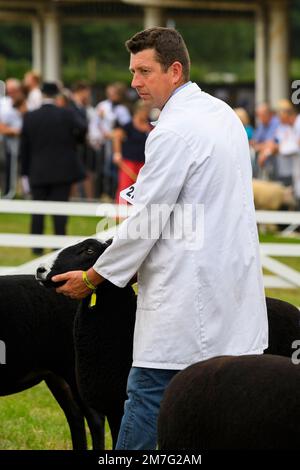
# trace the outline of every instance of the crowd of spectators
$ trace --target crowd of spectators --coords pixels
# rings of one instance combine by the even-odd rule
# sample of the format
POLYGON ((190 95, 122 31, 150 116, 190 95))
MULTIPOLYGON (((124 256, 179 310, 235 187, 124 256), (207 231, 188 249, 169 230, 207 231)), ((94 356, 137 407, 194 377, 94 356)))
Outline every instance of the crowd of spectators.
MULTIPOLYGON (((60 84, 52 82, 41 83, 39 75, 32 71, 25 73, 23 81, 13 78, 6 80, 6 95, 0 98, 0 132, 2 156, 2 164, 1 197, 10 199, 18 195, 35 200, 46 200, 57 201, 80 200, 110 202, 120 202, 119 192, 134 182, 144 162, 144 147, 147 136, 151 129, 149 109, 137 100, 124 84, 117 82, 109 84, 105 91, 106 97, 97 103, 92 101, 92 90, 89 84, 83 81, 75 83, 69 89, 60 84)), ((31 225, 31 234, 43 234, 44 220, 43 215, 33 215, 31 225)), ((63 216, 54 216, 54 230, 57 235, 65 235, 67 218, 63 216)), ((40 254, 42 250, 35 248, 33 253, 40 254)))
MULTIPOLYGON (((136 176, 144 160, 144 155, 141 151, 141 136, 136 132, 128 132, 130 123, 140 119, 132 117, 137 98, 124 84, 117 82, 109 84, 105 91, 106 96, 98 102, 93 99, 92 90, 89 84, 83 81, 75 83, 68 89, 59 84, 55 84, 57 88, 54 95, 48 96, 45 90, 50 83, 42 84, 39 75, 31 70, 25 74, 23 81, 11 78, 6 81, 6 95, 0 98, 0 132, 2 152, 4 163, 2 167, 2 177, 0 183, 1 197, 8 198, 13 198, 18 191, 27 196, 32 195, 32 185, 30 175, 33 161, 31 161, 32 143, 27 141, 27 174, 24 174, 24 153, 21 145, 24 140, 24 117, 47 105, 47 112, 43 113, 42 118, 48 131, 43 138, 48 148, 48 159, 58 143, 58 137, 52 128, 56 122, 47 123, 49 112, 49 105, 67 109, 85 126, 85 132, 73 130, 74 142, 71 144, 76 146, 76 154, 84 170, 84 177, 72 184, 69 197, 73 199, 90 200, 113 202, 118 199, 118 192, 123 184, 126 165, 122 155, 123 146, 128 154, 128 145, 133 154, 124 158, 132 162, 137 159, 140 164, 131 174, 136 176), (120 146, 120 132, 125 132, 120 146), (115 147, 119 149, 114 157, 114 151, 115 147)), ((149 115, 144 109, 144 117, 147 122, 142 129, 144 142, 151 128, 149 115)), ((35 120, 36 129, 32 130, 32 135, 40 133, 41 122, 39 118, 35 120)), ((52 167, 58 174, 60 170, 53 156, 52 167)), ((57 121, 57 125, 65 124, 57 121)), ((38 151, 43 153, 41 146, 38 151)))
MULTIPOLYGON (((33 71, 27 71, 22 81, 15 78, 6 79, 6 95, 0 98, 0 141, 4 165, 0 189, 2 198, 13 198, 20 191, 24 197, 46 200, 91 200, 122 203, 120 191, 135 182, 137 175, 144 163, 144 147, 147 136, 151 130, 151 111, 146 105, 137 101, 137 96, 123 84, 118 82, 112 83, 106 87, 104 99, 96 101, 89 84, 83 81, 75 83, 69 89, 58 83, 41 83, 40 76, 33 71)), ((247 110, 241 107, 235 109, 245 128, 249 142, 252 167, 254 178, 281 182, 285 186, 290 186, 300 209, 300 118, 291 102, 285 99, 279 101, 275 111, 266 103, 261 103, 255 110, 255 120, 251 120, 247 110)), ((32 221, 31 233, 41 233, 43 229, 43 219, 37 216, 32 221)), ((55 233, 65 234, 65 219, 56 216, 54 221, 55 233)))
POLYGON ((278 102, 275 110, 271 109, 270 105, 266 103, 259 104, 256 109, 256 126, 252 128, 249 116, 246 110, 242 108, 235 109, 243 124, 249 140, 252 168, 254 178, 279 182, 286 187, 292 187, 294 196, 297 204, 297 208, 300 209, 300 116, 297 112, 292 102, 286 99, 283 99, 278 102))

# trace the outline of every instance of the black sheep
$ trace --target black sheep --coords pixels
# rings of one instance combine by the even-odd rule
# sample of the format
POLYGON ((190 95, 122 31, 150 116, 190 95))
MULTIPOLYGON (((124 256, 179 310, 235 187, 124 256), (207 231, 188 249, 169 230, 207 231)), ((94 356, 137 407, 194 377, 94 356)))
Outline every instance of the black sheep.
MULTIPOLYGON (((95 410, 100 414, 107 416, 111 431, 113 444, 115 446, 124 410, 124 403, 127 397, 126 392, 127 379, 132 362, 133 334, 134 330, 136 307, 136 296, 130 284, 124 288, 119 288, 108 281, 104 281, 97 289, 97 299, 95 307, 89 307, 90 297, 83 299, 76 315, 74 332, 76 357, 76 368, 80 394, 85 404, 95 410)), ((50 280, 52 276, 65 272, 75 270, 86 270, 92 266, 108 245, 108 243, 102 243, 94 239, 88 239, 78 244, 67 248, 59 253, 51 268, 41 266, 37 271, 37 278, 48 287, 58 286, 50 280)))
POLYGON ((300 440, 299 411, 300 393, 299 388, 300 370, 292 360, 292 356, 295 351, 294 340, 300 340, 300 311, 294 306, 278 299, 266 298, 269 328, 269 346, 264 355, 231 357, 227 356, 211 359, 195 364, 176 375, 167 389, 162 402, 159 420, 159 445, 162 450, 179 449, 298 449, 300 440))
POLYGON ((291 357, 294 351, 293 342, 296 340, 300 340, 300 313, 298 308, 287 302, 278 299, 268 298, 267 296, 266 300, 268 317, 269 333, 269 344, 268 349, 265 350, 265 354, 270 354, 279 355, 287 357, 291 357))
POLYGON ((158 442, 160 450, 213 450, 217 449, 228 450, 298 450, 300 445, 300 368, 288 358, 282 356, 264 355, 252 355, 250 356, 226 356, 214 358, 194 364, 176 375, 167 388, 162 401, 158 423, 158 442))
POLYGON ((78 303, 65 297, 56 295, 55 291, 45 289, 37 283, 35 277, 30 275, 0 276, 0 339, 5 344, 6 354, 6 364, 0 365, 0 396, 21 392, 45 380, 50 390, 64 412, 69 424, 74 449, 87 449, 86 436, 84 424, 84 416, 86 417, 92 434, 94 447, 103 449, 104 443, 104 419, 85 407, 79 395, 75 374, 75 361, 73 331, 74 319, 78 303))

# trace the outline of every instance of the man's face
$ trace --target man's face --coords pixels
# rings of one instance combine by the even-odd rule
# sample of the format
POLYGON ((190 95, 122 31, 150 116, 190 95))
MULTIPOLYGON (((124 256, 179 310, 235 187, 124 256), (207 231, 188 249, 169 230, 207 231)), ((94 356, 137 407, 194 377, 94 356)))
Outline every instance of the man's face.
POLYGON ((267 109, 263 107, 257 109, 256 114, 258 121, 265 126, 268 125, 272 117, 272 113, 267 109))
POLYGON ((111 102, 115 103, 119 103, 122 101, 120 93, 118 91, 115 86, 108 86, 106 92, 107 97, 111 102))
POLYGON ((279 110, 281 111, 278 111, 278 116, 280 120, 281 123, 285 125, 290 125, 290 116, 289 112, 283 110, 279 110))
POLYGON ((27 72, 24 77, 24 83, 25 87, 29 90, 33 89, 37 84, 33 76, 30 72, 27 72))
POLYGON ((181 78, 178 74, 176 67, 175 68, 171 65, 166 72, 163 70, 161 65, 156 59, 155 53, 154 49, 146 49, 135 54, 131 53, 130 62, 130 70, 133 75, 131 86, 135 88, 141 99, 143 99, 150 107, 162 109, 164 105, 177 85, 181 78))
POLYGON ((13 101, 19 95, 20 91, 20 86, 16 84, 13 82, 7 82, 6 85, 6 95, 10 97, 13 101))
POLYGON ((25 100, 25 96, 23 91, 20 86, 11 96, 14 108, 15 107, 19 107, 25 100))
POLYGON ((84 106, 88 106, 90 103, 91 94, 91 90, 88 88, 84 89, 79 92, 79 99, 82 105, 84 106))

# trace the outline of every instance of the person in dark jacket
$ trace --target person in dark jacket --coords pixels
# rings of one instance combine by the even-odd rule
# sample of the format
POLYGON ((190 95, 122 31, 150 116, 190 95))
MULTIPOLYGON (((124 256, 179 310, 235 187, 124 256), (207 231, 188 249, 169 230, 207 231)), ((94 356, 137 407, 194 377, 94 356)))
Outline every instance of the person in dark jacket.
MULTIPOLYGON (((72 183, 84 179, 84 169, 78 157, 76 150, 76 143, 86 132, 86 128, 83 122, 69 109, 57 107, 55 103, 55 98, 59 92, 58 86, 54 83, 44 83, 42 88, 43 98, 42 106, 38 109, 25 114, 21 133, 20 148, 21 170, 22 176, 28 178, 29 185, 33 200, 68 201, 72 183)), ((32 215, 31 234, 43 234, 44 215, 32 215)), ((63 236, 66 232, 67 216, 54 216, 54 226, 55 234, 63 236)), ((34 254, 41 254, 42 250, 34 249, 34 254)))
MULTIPOLYGON (((94 198, 94 185, 93 181, 94 163, 94 152, 89 143, 85 133, 77 143, 76 150, 79 157, 84 167, 86 176, 85 180, 77 186, 77 191, 80 198, 86 198, 90 200, 94 198)), ((73 83, 72 88, 72 97, 67 106, 74 112, 77 117, 77 119, 82 121, 83 125, 85 125, 87 130, 89 125, 90 117, 90 112, 91 88, 89 84, 84 81, 73 83)), ((73 190, 71 194, 75 194, 73 190)), ((76 195, 76 187, 75 190, 76 195)))

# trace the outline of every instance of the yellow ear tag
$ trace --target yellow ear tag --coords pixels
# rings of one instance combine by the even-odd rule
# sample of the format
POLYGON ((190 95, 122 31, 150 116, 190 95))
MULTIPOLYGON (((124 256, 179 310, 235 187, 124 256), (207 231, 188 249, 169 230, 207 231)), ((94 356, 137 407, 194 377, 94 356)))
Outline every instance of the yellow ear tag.
POLYGON ((90 308, 95 306, 96 305, 97 295, 95 291, 91 294, 91 297, 89 305, 90 308))

